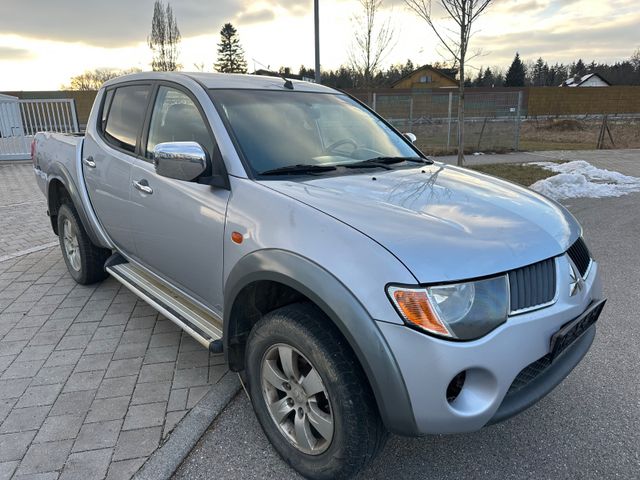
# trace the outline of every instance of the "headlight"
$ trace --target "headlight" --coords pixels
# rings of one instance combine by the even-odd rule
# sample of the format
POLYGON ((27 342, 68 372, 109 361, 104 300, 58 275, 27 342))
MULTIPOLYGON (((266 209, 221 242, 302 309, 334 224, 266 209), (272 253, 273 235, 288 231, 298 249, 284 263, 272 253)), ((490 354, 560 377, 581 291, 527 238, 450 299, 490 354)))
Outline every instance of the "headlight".
POLYGON ((418 288, 410 288, 399 286, 388 286, 388 293, 399 313, 409 325, 418 327, 430 333, 458 340, 470 340, 480 338, 507 320, 509 296, 507 277, 501 276, 483 280, 418 288))

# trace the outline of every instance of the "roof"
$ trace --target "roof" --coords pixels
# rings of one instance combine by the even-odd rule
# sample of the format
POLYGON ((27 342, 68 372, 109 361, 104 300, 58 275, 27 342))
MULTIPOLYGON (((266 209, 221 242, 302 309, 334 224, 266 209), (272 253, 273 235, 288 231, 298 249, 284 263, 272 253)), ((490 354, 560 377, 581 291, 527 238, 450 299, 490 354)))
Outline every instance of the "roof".
POLYGON ((590 79, 595 76, 601 80, 609 86, 611 85, 607 80, 597 73, 591 73, 585 75, 581 77, 574 77, 570 78, 564 82, 563 82, 561 86, 572 87, 577 87, 581 85, 590 79))
POLYGON ((412 76, 419 71, 428 69, 436 72, 454 82, 459 82, 454 78, 457 73, 457 69, 450 68, 442 69, 434 67, 431 65, 424 65, 419 67, 411 72, 407 73, 398 80, 391 84, 391 88, 408 78, 412 76))
MULTIPOLYGON (((105 87, 125 81, 146 80, 161 80, 174 81, 180 83, 185 79, 189 78, 198 82, 206 88, 213 89, 248 89, 271 90, 284 90, 284 80, 280 77, 240 74, 213 73, 191 72, 141 72, 127 75, 115 78, 105 83, 105 87)), ((295 80, 291 80, 295 91, 326 93, 336 93, 334 89, 317 84, 304 81, 295 80)))

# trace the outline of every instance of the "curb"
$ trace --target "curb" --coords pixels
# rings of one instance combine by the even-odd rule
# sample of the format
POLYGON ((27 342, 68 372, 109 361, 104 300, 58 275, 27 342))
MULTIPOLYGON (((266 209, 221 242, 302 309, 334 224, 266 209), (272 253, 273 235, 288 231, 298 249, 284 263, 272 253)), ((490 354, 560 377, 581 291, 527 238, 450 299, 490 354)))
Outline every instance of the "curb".
POLYGON ((213 385, 204 398, 200 400, 180 422, 169 436, 166 442, 153 453, 134 476, 133 480, 169 480, 174 473, 215 419, 234 397, 241 387, 237 377, 234 373, 228 372, 217 384, 213 385))

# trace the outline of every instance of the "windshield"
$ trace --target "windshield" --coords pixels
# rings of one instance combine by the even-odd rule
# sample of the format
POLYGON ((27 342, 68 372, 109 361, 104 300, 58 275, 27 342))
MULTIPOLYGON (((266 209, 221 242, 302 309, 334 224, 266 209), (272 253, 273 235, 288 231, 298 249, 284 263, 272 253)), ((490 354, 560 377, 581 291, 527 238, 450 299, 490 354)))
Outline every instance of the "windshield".
POLYGON ((415 158, 419 155, 409 146, 405 140, 366 109, 345 95, 288 91, 289 92, 257 90, 211 90, 211 95, 219 111, 227 120, 245 157, 255 174, 259 174, 281 168, 301 165, 326 166, 346 165, 383 157, 406 157, 415 158))

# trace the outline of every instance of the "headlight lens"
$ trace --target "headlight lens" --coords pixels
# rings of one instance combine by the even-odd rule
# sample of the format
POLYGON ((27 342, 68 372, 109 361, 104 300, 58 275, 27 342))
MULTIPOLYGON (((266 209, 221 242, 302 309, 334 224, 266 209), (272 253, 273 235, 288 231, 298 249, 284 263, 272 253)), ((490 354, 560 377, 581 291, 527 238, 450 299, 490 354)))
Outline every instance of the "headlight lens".
POLYGON ((387 291, 397 309, 407 323, 437 335, 460 340, 471 340, 481 337, 506 321, 508 313, 508 284, 506 275, 493 278, 469 282, 434 286, 423 288, 409 288, 397 286, 390 286, 387 291))

